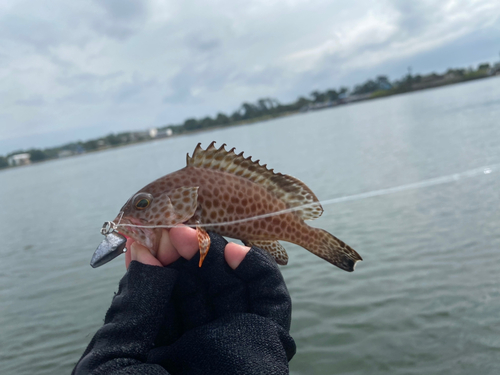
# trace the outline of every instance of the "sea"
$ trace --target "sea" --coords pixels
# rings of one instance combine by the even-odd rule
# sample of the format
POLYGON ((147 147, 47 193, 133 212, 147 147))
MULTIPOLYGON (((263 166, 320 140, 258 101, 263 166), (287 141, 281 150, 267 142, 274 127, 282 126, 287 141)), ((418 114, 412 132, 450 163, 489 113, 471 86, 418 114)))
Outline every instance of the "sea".
POLYGON ((290 363, 290 374, 500 374, 500 76, 488 79, 351 104, 257 123, 181 136, 0 171, 0 374, 68 374, 101 324, 125 269, 123 256, 95 270, 89 266, 90 258, 103 237, 99 231, 104 221, 112 220, 127 199, 146 184, 185 165, 185 157, 200 141, 205 148, 211 142, 224 143, 280 172, 297 177, 306 183, 324 204, 324 215, 309 224, 325 229, 355 248, 363 258, 353 273, 344 272, 294 244, 284 243, 290 257, 289 265, 281 267, 293 302, 291 333, 297 344, 297 353, 290 363))

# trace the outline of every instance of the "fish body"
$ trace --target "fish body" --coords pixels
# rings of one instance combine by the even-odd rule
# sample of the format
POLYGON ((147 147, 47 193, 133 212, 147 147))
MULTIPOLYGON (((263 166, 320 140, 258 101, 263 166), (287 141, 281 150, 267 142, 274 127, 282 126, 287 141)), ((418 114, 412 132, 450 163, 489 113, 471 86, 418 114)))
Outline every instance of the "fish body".
POLYGON ((324 210, 312 191, 301 181, 293 177, 277 173, 258 162, 234 153, 234 149, 226 151, 223 144, 218 150, 213 143, 204 151, 198 143, 192 157, 187 156, 187 167, 162 177, 149 184, 132 196, 122 208, 114 223, 120 223, 118 230, 149 248, 154 254, 158 250, 161 228, 153 227, 185 223, 193 225, 197 228, 201 254, 200 265, 209 248, 209 238, 204 229, 210 230, 221 235, 242 240, 245 244, 254 245, 268 251, 279 264, 287 264, 288 258, 285 250, 278 241, 281 240, 297 244, 344 270, 352 271, 357 261, 362 260, 360 256, 346 244, 324 230, 308 226, 304 221, 318 218, 324 210), (127 226, 122 224, 130 224, 138 226, 127 226), (283 211, 278 215, 272 214, 283 211))

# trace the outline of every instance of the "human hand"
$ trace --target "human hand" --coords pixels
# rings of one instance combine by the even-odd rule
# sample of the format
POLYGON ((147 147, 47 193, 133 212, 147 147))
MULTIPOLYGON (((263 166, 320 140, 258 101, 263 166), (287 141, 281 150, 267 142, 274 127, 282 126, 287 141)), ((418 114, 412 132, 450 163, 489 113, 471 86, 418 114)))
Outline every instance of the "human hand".
POLYGON ((73 374, 103 374, 125 368, 127 373, 158 374, 166 370, 171 373, 206 374, 261 373, 288 374, 288 362, 295 353, 295 343, 289 334, 291 315, 291 300, 276 262, 264 250, 227 243, 222 237, 210 232, 211 245, 203 266, 198 266, 199 257, 196 231, 186 226, 179 226, 163 232, 158 252, 155 256, 146 248, 131 240, 127 242, 126 264, 128 271, 120 282, 120 286, 106 315, 103 327, 97 332, 75 368, 73 374))
MULTIPOLYGON (((144 247, 130 238, 127 241, 127 251, 125 255, 125 263, 127 270, 132 260, 145 264, 156 266, 166 266, 181 258, 189 260, 199 251, 199 247, 197 237, 196 230, 190 227, 183 225, 179 225, 169 230, 163 229, 158 251, 155 257, 146 247, 144 247)), ((224 255, 226 261, 233 270, 237 268, 250 249, 250 247, 243 246, 233 243, 228 243, 225 248, 224 255)))
POLYGON ((168 369, 193 368, 203 369, 201 373, 268 373, 279 361, 284 373, 288 373, 287 361, 291 359, 295 351, 295 345, 289 334, 291 315, 291 300, 282 276, 274 259, 267 252, 254 247, 250 249, 234 244, 229 244, 220 236, 210 232, 211 246, 202 268, 198 266, 197 244, 195 238, 181 240, 188 242, 192 241, 196 245, 177 244, 177 236, 184 233, 171 230, 169 238, 173 247, 189 249, 188 256, 181 251, 180 257, 191 256, 192 260, 176 262, 172 265, 178 273, 171 299, 164 312, 164 322, 155 342, 155 346, 148 355, 148 362, 160 364, 168 369))
POLYGON ((220 236, 210 233, 211 245, 207 260, 203 267, 198 267, 199 248, 196 230, 182 224, 168 230, 163 229, 159 247, 155 257, 150 250, 131 239, 127 240, 126 264, 127 270, 132 260, 143 264, 162 267, 172 266, 179 271, 174 296, 177 311, 185 310, 180 316, 172 317, 171 322, 181 319, 185 328, 193 328, 229 313, 242 312, 250 312, 273 319, 282 326, 289 329, 290 319, 290 298, 282 277, 275 262, 265 251, 227 242, 220 236))

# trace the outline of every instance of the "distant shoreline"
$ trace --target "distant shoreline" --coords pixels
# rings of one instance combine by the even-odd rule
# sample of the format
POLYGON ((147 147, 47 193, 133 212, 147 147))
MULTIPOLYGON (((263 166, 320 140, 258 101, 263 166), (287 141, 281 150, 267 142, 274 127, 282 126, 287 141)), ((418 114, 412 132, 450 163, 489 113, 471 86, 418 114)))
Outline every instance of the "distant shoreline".
POLYGON ((363 85, 355 86, 354 90, 348 95, 348 89, 342 88, 338 91, 330 90, 323 93, 315 91, 311 93, 315 100, 300 97, 296 102, 286 105, 282 105, 274 99, 261 99, 255 104, 244 103, 233 115, 229 116, 219 113, 215 119, 208 117, 199 120, 193 119, 188 119, 181 125, 171 125, 144 131, 113 134, 84 142, 76 142, 42 150, 36 149, 11 153, 4 157, 0 157, 0 170, 36 164, 43 162, 91 153, 178 136, 261 122, 308 112, 341 106, 348 104, 441 87, 494 77, 500 75, 500 62, 491 67, 487 64, 480 64, 477 70, 449 69, 447 73, 440 75, 433 73, 423 77, 419 75, 413 76, 409 74, 402 79, 391 84, 385 76, 379 76, 376 81, 369 80, 363 85), (17 158, 16 165, 11 165, 13 156, 17 158))

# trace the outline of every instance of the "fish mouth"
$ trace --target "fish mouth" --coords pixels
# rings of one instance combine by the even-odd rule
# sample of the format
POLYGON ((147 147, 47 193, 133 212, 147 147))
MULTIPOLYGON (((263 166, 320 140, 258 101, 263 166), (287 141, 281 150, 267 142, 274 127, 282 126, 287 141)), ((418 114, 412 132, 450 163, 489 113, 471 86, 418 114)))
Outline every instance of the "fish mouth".
POLYGON ((154 256, 156 256, 157 248, 159 241, 158 233, 155 233, 155 228, 144 228, 150 223, 132 218, 123 218, 121 213, 116 217, 114 222, 106 222, 100 232, 106 237, 97 248, 92 257, 90 264, 94 269, 114 259, 124 252, 127 240, 127 237, 131 238, 150 249, 154 256))
MULTIPOLYGON (((127 217, 122 217, 118 225, 117 231, 127 237, 129 237, 136 241, 145 246, 152 251, 156 251, 156 234, 155 228, 150 228, 144 227, 150 225, 150 223, 146 221, 146 222, 139 219, 127 217)), ((118 216, 115 220, 116 220, 120 217, 118 216)))

